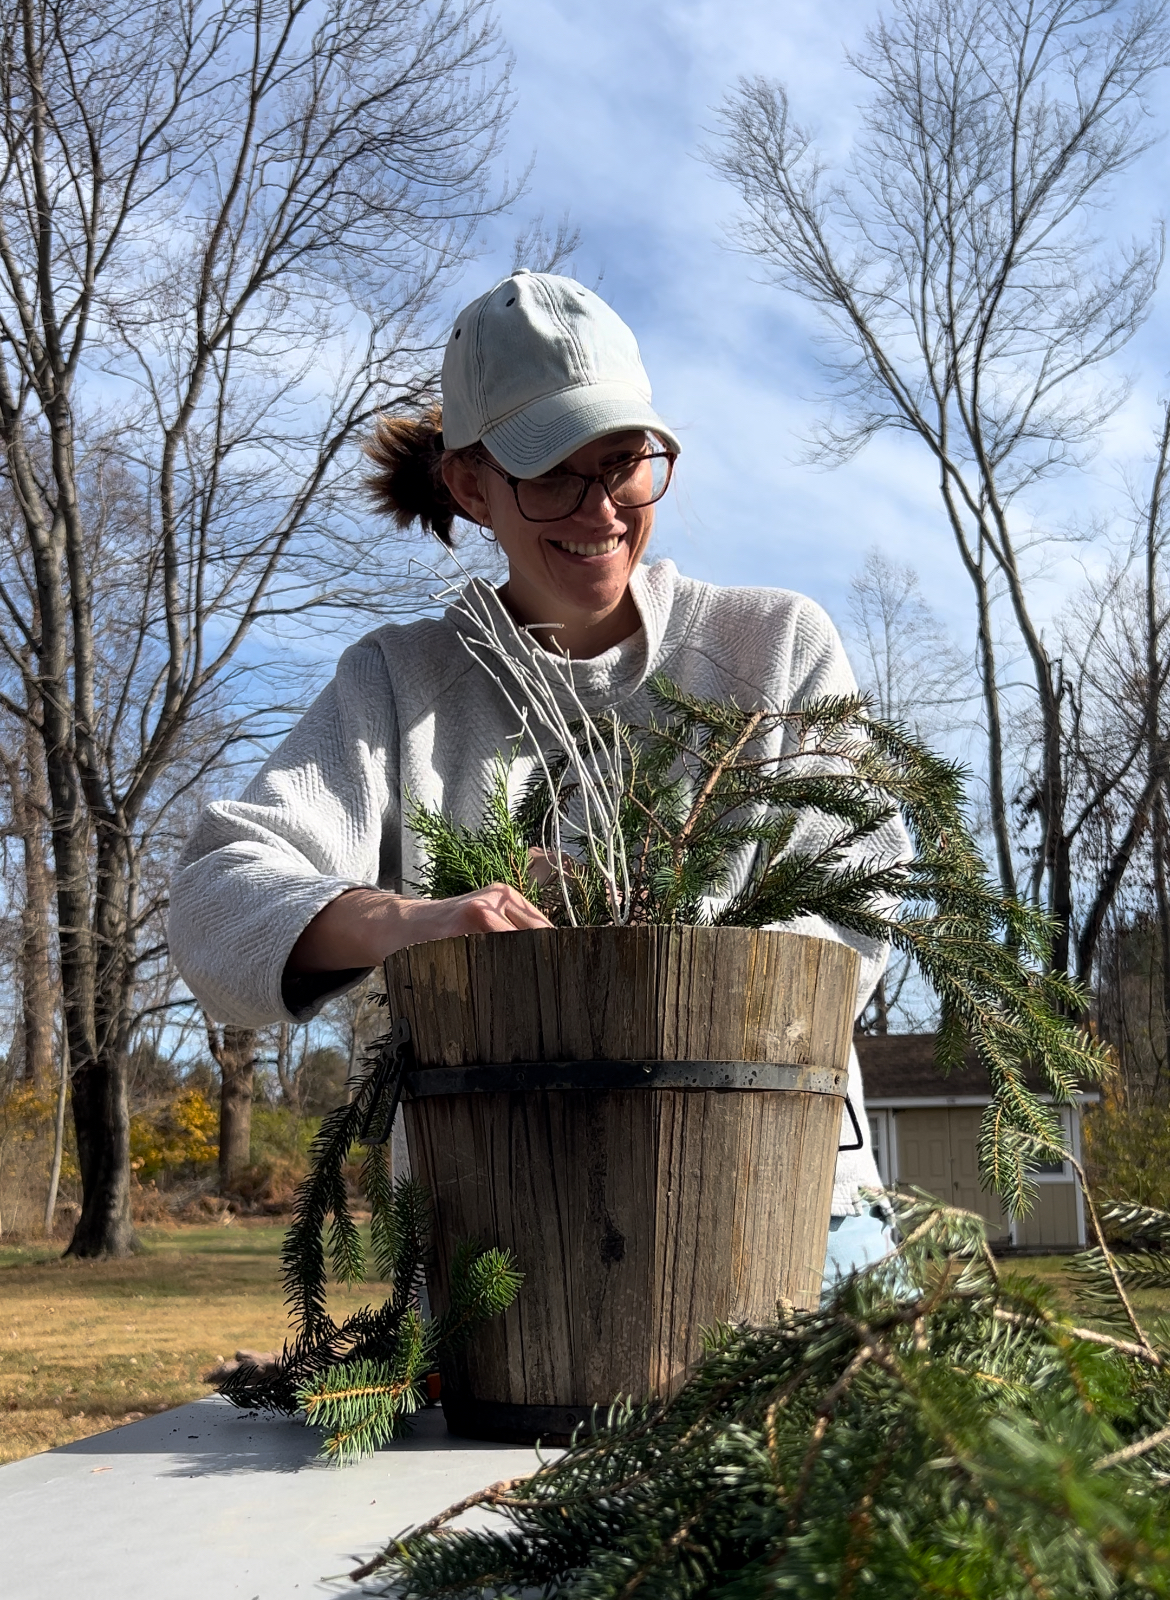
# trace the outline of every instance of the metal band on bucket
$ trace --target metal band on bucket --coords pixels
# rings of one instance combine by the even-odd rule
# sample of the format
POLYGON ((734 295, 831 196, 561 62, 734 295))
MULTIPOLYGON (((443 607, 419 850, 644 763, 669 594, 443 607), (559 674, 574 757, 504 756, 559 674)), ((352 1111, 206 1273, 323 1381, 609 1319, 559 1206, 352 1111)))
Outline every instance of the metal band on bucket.
POLYGON ((735 1061, 670 1060, 651 1062, 589 1060, 575 1061, 488 1063, 459 1067, 415 1068, 407 1073, 403 1088, 411 1098, 474 1093, 647 1089, 784 1091, 845 1096, 847 1070, 805 1065, 735 1061))

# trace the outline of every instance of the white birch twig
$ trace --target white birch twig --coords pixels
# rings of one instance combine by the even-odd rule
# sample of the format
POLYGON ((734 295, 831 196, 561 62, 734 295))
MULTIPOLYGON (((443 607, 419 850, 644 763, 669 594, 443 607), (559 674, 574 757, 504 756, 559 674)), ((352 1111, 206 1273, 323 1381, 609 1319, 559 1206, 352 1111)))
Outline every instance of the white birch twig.
POLYGON ((625 925, 631 912, 630 879, 626 844, 621 827, 621 809, 626 780, 624 752, 617 720, 610 718, 609 736, 585 705, 575 684, 571 657, 544 649, 532 635, 538 625, 519 627, 491 585, 471 577, 450 549, 446 551, 467 581, 451 603, 466 627, 460 638, 465 649, 495 683, 520 722, 520 737, 531 746, 549 791, 552 834, 551 858, 568 918, 576 926, 566 874, 564 829, 589 859, 604 883, 614 925, 625 925), (566 774, 574 780, 579 818, 573 818, 562 808, 562 780, 554 779, 542 732, 566 761, 566 774))

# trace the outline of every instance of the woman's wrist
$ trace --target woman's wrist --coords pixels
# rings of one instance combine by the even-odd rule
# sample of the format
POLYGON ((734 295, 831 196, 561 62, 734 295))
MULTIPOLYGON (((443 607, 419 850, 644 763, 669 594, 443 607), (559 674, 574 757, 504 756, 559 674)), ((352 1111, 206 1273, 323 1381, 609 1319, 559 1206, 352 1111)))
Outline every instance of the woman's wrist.
POLYGON ((305 928, 293 948, 285 968, 287 976, 368 968, 378 965, 404 942, 403 897, 378 889, 356 887, 341 894, 322 909, 305 928))

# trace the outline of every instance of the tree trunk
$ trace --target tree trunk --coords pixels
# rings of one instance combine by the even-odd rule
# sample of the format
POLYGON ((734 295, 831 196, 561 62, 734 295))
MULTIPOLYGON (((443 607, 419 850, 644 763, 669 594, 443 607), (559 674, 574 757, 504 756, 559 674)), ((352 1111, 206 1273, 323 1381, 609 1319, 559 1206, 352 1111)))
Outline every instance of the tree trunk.
POLYGON ((221 1076, 219 1143, 219 1188, 221 1193, 230 1191, 250 1162, 250 1137, 256 1041, 256 1033, 253 1029, 225 1026, 220 1036, 209 1023, 208 1035, 213 1055, 220 1066, 221 1076))
POLYGON ((40 1088, 49 1088, 53 1078, 54 1017, 56 1008, 56 987, 52 966, 51 904, 52 884, 38 815, 33 826, 23 840, 25 895, 21 916, 21 1020, 24 1077, 40 1088))
POLYGON ((21 1077, 39 1089, 49 1090, 54 1078, 54 1021, 57 995, 52 959, 52 875, 47 856, 45 830, 49 813, 48 793, 39 727, 30 718, 22 719, 21 750, 4 764, 11 798, 13 829, 21 843, 23 890, 19 921, 18 976, 21 994, 15 1048, 21 1077))
POLYGON ((57 1094, 57 1101, 54 1128, 54 1144, 44 1218, 44 1229, 47 1237, 51 1237, 54 1225, 63 1153, 65 1117, 68 1103, 68 1058, 63 1054, 57 1094))
POLYGON ((1054 809, 1049 877, 1050 891, 1049 896, 1051 913, 1056 924, 1051 963, 1053 969, 1063 973, 1069 973, 1073 918, 1071 844, 1063 825, 1066 798, 1063 781, 1053 799, 1054 809))
POLYGON ((1044 769, 1040 801, 1041 817, 1045 832, 1044 850, 1048 877, 1048 909, 1055 923, 1051 962, 1054 971, 1069 972, 1073 913, 1071 850, 1066 817, 1067 795, 1063 758, 1064 732, 1062 724, 1063 676, 1061 663, 1045 655, 1043 661, 1036 663, 1037 679, 1044 678, 1040 703, 1044 726, 1044 769))
POLYGON ((878 1035, 886 1035, 889 1030, 889 1002, 887 992, 886 974, 884 972, 875 987, 867 1009, 865 1032, 878 1035))
MULTIPOLYGON (((83 1188, 82 1211, 67 1253, 85 1257, 120 1257, 137 1248, 130 1211, 130 1122, 127 1082, 128 1017, 125 1000, 129 953, 126 947, 129 866, 123 829, 101 816, 93 829, 92 894, 90 853, 81 846, 89 830, 83 822, 55 839, 63 1001, 67 1020, 74 1120, 83 1188)), ((50 757, 50 786, 55 766, 50 757)))
POLYGON ((987 720, 988 760, 988 782, 991 819, 1001 891, 1006 896, 1015 896, 1017 889, 1011 843, 1011 832, 1003 764, 1003 730, 990 601, 986 580, 981 564, 971 573, 976 592, 978 618, 979 670, 984 707, 987 720))
POLYGON ((295 1110, 299 1110, 299 1099, 296 1073, 291 1064, 291 1026, 287 1023, 280 1023, 277 1032, 277 1043, 275 1061, 277 1076, 284 1103, 295 1110))
POLYGON ((987 725, 988 771, 988 795, 1001 889, 1006 896, 1013 897, 1017 893, 1003 763, 1004 739, 991 605, 991 596, 985 569, 987 544, 981 527, 978 532, 977 546, 972 549, 950 476, 944 467, 940 477, 940 491, 961 560, 972 584, 976 600, 978 623, 978 672, 987 725))
POLYGON ((137 1247, 130 1212, 129 1119, 125 1061, 90 1059, 78 1066, 71 1075, 72 1103, 83 1192, 82 1210, 66 1254, 85 1258, 124 1257, 137 1247))
MULTIPOLYGON (((1163 796, 1160 790, 1154 801, 1153 818, 1153 850, 1155 895, 1159 936, 1158 940, 1156 977, 1158 986, 1157 1004, 1151 1007, 1152 1014, 1161 1016, 1159 1047, 1155 1056, 1157 1066, 1153 1082, 1147 1087, 1151 1098, 1157 1099, 1160 1094, 1165 1067, 1170 1058, 1170 902, 1166 874, 1167 817, 1163 796)), ((1155 983, 1155 975, 1152 971, 1151 983, 1155 983)))

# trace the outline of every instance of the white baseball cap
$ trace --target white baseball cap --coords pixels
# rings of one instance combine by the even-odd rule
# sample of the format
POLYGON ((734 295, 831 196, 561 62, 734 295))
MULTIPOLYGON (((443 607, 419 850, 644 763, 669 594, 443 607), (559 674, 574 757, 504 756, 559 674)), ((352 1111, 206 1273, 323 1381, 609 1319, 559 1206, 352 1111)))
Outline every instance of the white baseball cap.
POLYGON ((676 452, 682 445, 651 406, 651 387, 632 331, 600 297, 570 278, 519 269, 463 310, 448 341, 442 368, 442 431, 445 448, 458 449, 481 441, 504 470, 521 479, 538 476, 586 444, 608 433, 638 429, 654 431, 676 452))

